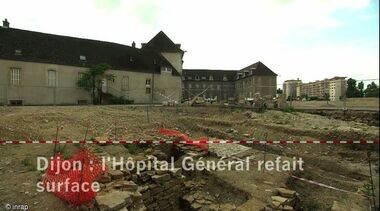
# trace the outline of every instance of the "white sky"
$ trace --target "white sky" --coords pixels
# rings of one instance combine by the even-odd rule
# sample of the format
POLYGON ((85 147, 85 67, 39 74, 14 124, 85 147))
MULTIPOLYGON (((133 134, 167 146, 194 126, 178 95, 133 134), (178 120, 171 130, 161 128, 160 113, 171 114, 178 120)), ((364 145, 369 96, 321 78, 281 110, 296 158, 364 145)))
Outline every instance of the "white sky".
POLYGON ((53 0, 0 0, 0 19, 9 18, 10 27, 63 35, 109 41, 129 45, 134 41, 139 43, 148 41, 162 29, 175 43, 182 43, 182 49, 187 51, 184 57, 184 68, 231 69, 240 69, 260 60, 279 75, 278 84, 288 79, 300 78, 305 82, 336 76, 344 76, 365 79, 379 78, 379 40, 378 27, 379 21, 377 0, 306 0, 251 0, 247 1, 197 0, 186 1, 176 0, 67 0, 63 1, 53 0))

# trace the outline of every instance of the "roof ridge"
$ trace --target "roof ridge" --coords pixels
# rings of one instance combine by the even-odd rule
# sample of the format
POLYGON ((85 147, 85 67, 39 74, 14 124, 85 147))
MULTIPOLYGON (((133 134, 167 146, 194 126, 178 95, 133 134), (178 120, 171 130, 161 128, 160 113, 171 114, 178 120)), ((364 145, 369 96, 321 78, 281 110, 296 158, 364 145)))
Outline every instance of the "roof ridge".
POLYGON ((1 28, 0 26, 0 29, 9 30, 13 30, 25 32, 32 33, 40 34, 44 35, 53 36, 59 37, 72 39, 79 40, 87 41, 98 42, 111 44, 118 45, 125 47, 127 47, 140 50, 140 49, 132 47, 132 46, 127 45, 119 43, 108 41, 103 40, 99 40, 87 38, 77 37, 65 35, 56 34, 43 32, 37 31, 28 30, 16 28, 1 28))

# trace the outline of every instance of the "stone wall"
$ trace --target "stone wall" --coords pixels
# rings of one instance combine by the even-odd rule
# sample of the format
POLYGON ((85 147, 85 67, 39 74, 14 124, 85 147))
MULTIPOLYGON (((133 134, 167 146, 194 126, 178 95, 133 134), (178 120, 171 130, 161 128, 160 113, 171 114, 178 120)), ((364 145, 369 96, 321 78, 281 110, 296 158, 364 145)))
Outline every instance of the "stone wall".
MULTIPOLYGON (((180 167, 167 171, 151 170, 138 173, 136 172, 125 170, 111 170, 107 173, 101 176, 98 180, 101 184, 101 189, 96 198, 97 206, 101 211, 118 210, 133 210, 137 211, 150 210, 180 210, 180 199, 183 195, 184 187, 184 182, 180 167)), ((150 159, 157 159, 153 156, 149 156, 144 158, 147 162, 150 159)))

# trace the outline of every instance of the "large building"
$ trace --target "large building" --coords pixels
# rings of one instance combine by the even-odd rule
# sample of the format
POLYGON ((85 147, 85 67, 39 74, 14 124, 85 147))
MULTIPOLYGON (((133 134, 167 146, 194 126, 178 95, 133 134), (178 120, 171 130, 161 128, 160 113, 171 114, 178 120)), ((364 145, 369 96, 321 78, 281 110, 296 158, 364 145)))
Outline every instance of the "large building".
POLYGON ((161 31, 147 43, 142 44, 142 48, 137 48, 134 43, 130 46, 108 42, 71 37, 49 34, 12 28, 9 27, 9 23, 6 19, 0 29, 0 104, 7 105, 19 104, 24 105, 86 104, 91 104, 91 95, 85 90, 78 88, 77 83, 79 77, 93 65, 105 63, 111 67, 107 72, 115 77, 111 80, 103 79, 102 92, 117 97, 123 97, 138 103, 159 103, 170 100, 180 101, 182 96, 181 83, 182 66, 184 51, 180 50, 180 45, 174 43, 161 31))
POLYGON ((261 62, 257 62, 240 70, 219 70, 197 69, 183 69, 183 93, 184 99, 189 99, 201 93, 201 97, 208 99, 209 98, 214 99, 216 98, 218 102, 225 102, 232 98, 238 100, 242 100, 246 98, 253 98, 255 94, 259 93, 262 96, 269 96, 274 97, 276 93, 277 74, 271 70, 261 62))
POLYGON ((285 95, 286 99, 292 98, 293 99, 300 95, 300 85, 302 85, 302 81, 298 79, 296 80, 286 80, 283 85, 283 92, 285 95))
POLYGON ((198 69, 183 69, 183 99, 187 100, 192 98, 199 94, 205 99, 215 99, 222 102, 226 101, 230 98, 235 98, 235 79, 237 71, 235 70, 220 70, 198 69))
POLYGON ((339 100, 345 97, 346 89, 346 82, 345 77, 333 77, 333 78, 321 80, 318 80, 314 82, 304 83, 299 85, 297 89, 300 91, 297 93, 297 97, 301 97, 306 95, 309 97, 317 97, 323 99, 327 93, 328 95, 330 100, 333 101, 339 100))

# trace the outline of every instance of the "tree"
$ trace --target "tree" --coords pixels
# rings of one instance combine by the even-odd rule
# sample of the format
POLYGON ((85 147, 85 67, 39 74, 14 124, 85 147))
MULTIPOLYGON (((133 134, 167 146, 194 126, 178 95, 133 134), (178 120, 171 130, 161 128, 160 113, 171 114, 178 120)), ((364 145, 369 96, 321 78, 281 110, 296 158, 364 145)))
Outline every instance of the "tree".
POLYGON ((304 100, 309 100, 308 94, 303 94, 300 96, 301 100, 306 99, 304 100))
POLYGON ((326 99, 326 103, 329 104, 330 98, 330 97, 329 93, 324 93, 323 98, 325 101, 326 99))
POLYGON ((284 91, 280 88, 278 88, 276 93, 278 94, 282 94, 283 92, 284 91))
POLYGON ((376 83, 372 82, 371 84, 368 84, 366 90, 364 92, 366 97, 375 97, 379 98, 379 87, 376 83))
POLYGON ((359 95, 361 97, 365 96, 364 95, 364 85, 363 81, 362 81, 358 83, 359 95))
POLYGON ((91 94, 92 102, 93 104, 97 104, 97 103, 101 104, 102 100, 102 85, 104 80, 112 80, 114 79, 114 75, 110 74, 106 74, 106 72, 111 67, 107 64, 103 63, 92 66, 89 70, 82 74, 77 83, 78 87, 82 88, 90 92, 91 94))
POLYGON ((347 98, 349 98, 360 97, 360 93, 357 87, 357 83, 355 79, 349 78, 347 81, 347 89, 346 94, 347 98))

